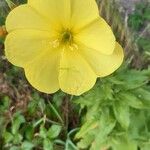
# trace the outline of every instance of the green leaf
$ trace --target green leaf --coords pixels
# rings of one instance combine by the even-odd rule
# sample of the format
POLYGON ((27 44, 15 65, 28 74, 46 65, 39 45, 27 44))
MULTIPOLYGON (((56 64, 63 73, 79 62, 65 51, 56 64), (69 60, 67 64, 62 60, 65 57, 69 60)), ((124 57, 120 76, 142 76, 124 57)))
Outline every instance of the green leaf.
POLYGON ((148 89, 140 88, 134 91, 136 92, 133 93, 137 94, 140 99, 142 99, 142 101, 145 107, 147 107, 149 110, 150 106, 150 90, 148 89))
POLYGON ((25 119, 24 116, 19 113, 15 113, 17 114, 14 114, 12 124, 12 132, 15 136, 16 132, 17 134, 20 127, 21 124, 24 123, 25 123, 25 119))
POLYGON ((20 150, 20 148, 16 146, 13 146, 9 149, 12 150, 20 150))
POLYGON ((4 25, 5 23, 5 17, 4 17, 0 15, 0 26, 4 25))
POLYGON ((100 127, 100 131, 99 129, 101 135, 103 136, 107 135, 112 131, 116 124, 116 121, 112 115, 108 107, 104 108, 103 107, 102 112, 100 118, 100 125, 99 123, 100 127))
POLYGON ((114 104, 113 108, 115 116, 117 120, 124 129, 128 129, 130 123, 130 119, 129 106, 126 104, 121 100, 118 100, 114 102, 114 104))
POLYGON ((32 140, 32 139, 34 135, 34 129, 32 125, 28 125, 25 129, 25 135, 26 139, 31 140, 32 140))
POLYGON ((34 115, 37 111, 37 110, 41 109, 39 110, 43 113, 45 109, 46 106, 45 103, 44 99, 40 97, 38 93, 35 92, 32 96, 32 98, 28 105, 28 113, 29 111, 30 115, 34 115))
POLYGON ((104 98, 105 99, 112 99, 113 97, 113 93, 112 84, 111 84, 107 82, 106 82, 103 84, 102 85, 103 94, 105 95, 104 98))
POLYGON ((34 115, 35 114, 37 110, 38 104, 37 100, 33 99, 29 102, 29 103, 27 107, 27 110, 30 115, 34 115))
POLYGON ((24 141, 21 146, 21 150, 32 150, 32 149, 34 146, 34 144, 30 142, 26 141, 24 141))
POLYGON ((144 12, 144 17, 143 15, 144 19, 145 19, 149 21, 150 21, 150 6, 148 5, 144 12))
POLYGON ((15 144, 20 144, 23 138, 24 137, 20 134, 18 133, 14 135, 13 142, 15 144))
POLYGON ((65 150, 79 150, 74 144, 73 142, 72 144, 72 141, 68 139, 66 142, 65 150))
POLYGON ((45 139, 47 136, 47 131, 43 124, 40 126, 40 134, 39 132, 40 136, 41 137, 45 139))
POLYGON ((83 109, 85 106, 89 107, 93 107, 93 104, 102 103, 100 102, 104 99, 101 98, 105 98, 104 89, 101 85, 103 84, 99 83, 99 84, 97 83, 90 91, 81 96, 75 98, 74 102, 77 104, 81 104, 80 105, 83 109))
POLYGON ((67 138, 65 146, 65 150, 79 150, 77 146, 75 145, 71 139, 73 138, 75 133, 80 129, 78 128, 76 128, 72 130, 67 134, 67 138))
POLYGON ((9 97, 8 96, 4 96, 3 101, 3 107, 4 105, 5 109, 9 109, 10 105, 11 102, 9 97))
POLYGON ((116 87, 123 91, 128 90, 133 90, 142 86, 146 84, 149 80, 148 74, 147 76, 144 69, 144 71, 130 70, 126 70, 126 71, 119 74, 117 76, 118 79, 125 82, 125 84, 119 86, 118 84, 118 87, 116 87))
POLYGON ((85 135, 87 136, 84 136, 84 138, 80 140, 77 144, 77 146, 81 149, 87 149, 91 144, 94 140, 95 138, 95 133, 92 133, 90 132, 85 135))
POLYGON ((100 121, 99 129, 96 133, 94 141, 92 143, 91 149, 89 150, 99 150, 100 148, 101 147, 102 147, 107 140, 108 139, 108 135, 111 133, 114 128, 116 124, 116 119, 115 121, 114 117, 112 117, 108 109, 107 108, 103 110, 100 121))
POLYGON ((0 113, 7 112, 10 106, 11 101, 10 100, 8 96, 4 96, 3 98, 2 96, 2 101, 0 103, 0 113))
POLYGON ((135 96, 135 95, 130 92, 121 92, 123 93, 119 93, 118 98, 119 96, 121 101, 122 99, 125 103, 126 104, 134 108, 141 109, 145 108, 144 107, 144 106, 141 100, 135 96))
POLYGON ((66 95, 64 92, 60 91, 59 91, 53 95, 53 101, 57 109, 58 108, 62 105, 63 100, 66 95))
POLYGON ((47 135, 50 139, 54 139, 55 138, 60 134, 62 127, 58 125, 52 125, 49 130, 48 129, 47 135))
POLYGON ((117 139, 117 144, 116 142, 112 144, 112 146, 113 150, 137 150, 138 149, 137 144, 136 142, 132 141, 132 140, 125 137, 121 137, 117 139))
POLYGON ((87 133, 94 129, 98 127, 98 121, 94 121, 94 120, 90 122, 86 122, 81 128, 80 130, 76 135, 77 140, 78 139, 83 137, 86 136, 87 133))
POLYGON ((143 23, 143 19, 142 15, 140 15, 136 13, 134 14, 129 16, 128 23, 131 28, 136 31, 137 31, 142 27, 143 23))
POLYGON ((138 111, 140 110, 131 109, 130 112, 131 110, 131 116, 130 114, 131 119, 130 128, 129 126, 128 132, 127 132, 129 136, 133 139, 139 139, 139 141, 142 140, 149 140, 148 131, 150 119, 149 120, 150 116, 150 111, 148 110, 142 110, 138 111))
POLYGON ((150 148, 150 144, 145 144, 141 146, 140 149, 141 150, 149 150, 150 148))
POLYGON ((13 135, 9 132, 5 131, 7 132, 4 132, 3 136, 5 140, 5 143, 8 143, 12 141, 13 139, 13 135))
POLYGON ((113 150, 137 150, 137 145, 133 143, 122 143, 124 144, 120 144, 113 146, 113 150))
POLYGON ((46 106, 45 103, 44 99, 40 98, 38 105, 39 105, 40 109, 42 112, 43 113, 45 109, 46 106))
POLYGON ((43 146, 44 150, 53 150, 53 145, 51 141, 49 139, 45 138, 43 142, 43 146))

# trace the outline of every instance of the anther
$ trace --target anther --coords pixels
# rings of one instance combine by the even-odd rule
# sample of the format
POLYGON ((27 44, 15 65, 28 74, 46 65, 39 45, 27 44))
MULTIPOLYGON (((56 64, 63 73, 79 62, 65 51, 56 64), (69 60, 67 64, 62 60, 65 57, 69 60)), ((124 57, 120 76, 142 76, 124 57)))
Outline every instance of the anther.
POLYGON ((58 39, 51 42, 51 43, 54 48, 57 48, 60 44, 59 40, 58 39))

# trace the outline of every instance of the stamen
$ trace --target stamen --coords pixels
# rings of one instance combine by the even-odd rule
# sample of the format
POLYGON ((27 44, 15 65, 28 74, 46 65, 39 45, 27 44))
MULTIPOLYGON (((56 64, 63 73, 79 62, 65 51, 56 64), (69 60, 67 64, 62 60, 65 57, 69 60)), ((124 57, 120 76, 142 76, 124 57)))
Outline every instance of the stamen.
POLYGON ((54 48, 55 48, 59 47, 60 43, 58 39, 55 40, 51 42, 51 43, 54 48))
POLYGON ((72 51, 75 49, 71 46, 68 47, 72 50, 70 51, 72 51))
POLYGON ((61 32, 58 36, 56 40, 52 41, 51 43, 54 48, 56 48, 60 46, 63 47, 64 50, 66 47, 73 51, 73 50, 78 49, 78 48, 77 44, 75 44, 73 39, 73 35, 71 31, 66 30, 66 31, 61 32))
POLYGON ((76 49, 77 51, 78 49, 78 48, 77 44, 73 43, 73 44, 69 46, 69 47, 72 51, 76 49))
POLYGON ((79 49, 77 44, 74 43, 72 44, 74 48, 78 50, 79 49))

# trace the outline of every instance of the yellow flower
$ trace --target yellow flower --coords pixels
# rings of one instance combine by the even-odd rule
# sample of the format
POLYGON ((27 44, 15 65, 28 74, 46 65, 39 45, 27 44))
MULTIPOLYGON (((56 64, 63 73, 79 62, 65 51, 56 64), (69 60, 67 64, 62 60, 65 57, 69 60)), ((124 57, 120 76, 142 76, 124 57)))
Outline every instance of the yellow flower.
POLYGON ((38 90, 47 93, 53 93, 60 89, 65 92, 74 95, 79 95, 87 91, 92 88, 96 81, 97 77, 104 77, 114 72, 121 64, 123 60, 123 51, 120 45, 117 43, 109 25, 99 16, 98 8, 94 0, 28 0, 28 3, 20 6, 11 11, 6 20, 6 27, 9 34, 8 35, 5 42, 5 50, 6 56, 11 63, 17 66, 23 67, 25 71, 25 74, 29 82, 38 90))

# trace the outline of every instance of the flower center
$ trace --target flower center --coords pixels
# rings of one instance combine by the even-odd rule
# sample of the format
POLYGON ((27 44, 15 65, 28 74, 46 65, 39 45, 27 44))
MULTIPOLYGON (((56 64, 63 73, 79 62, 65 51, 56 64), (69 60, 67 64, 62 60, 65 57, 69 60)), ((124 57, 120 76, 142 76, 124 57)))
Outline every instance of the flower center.
POLYGON ((62 36, 61 39, 61 43, 64 44, 72 44, 73 41, 73 37, 71 32, 70 31, 67 31, 63 32, 61 36, 62 36))
POLYGON ((59 34, 57 39, 52 42, 53 47, 56 48, 60 46, 64 48, 65 47, 66 47, 72 50, 77 49, 78 49, 78 47, 75 43, 73 37, 73 33, 71 31, 67 30, 63 31, 59 34))

